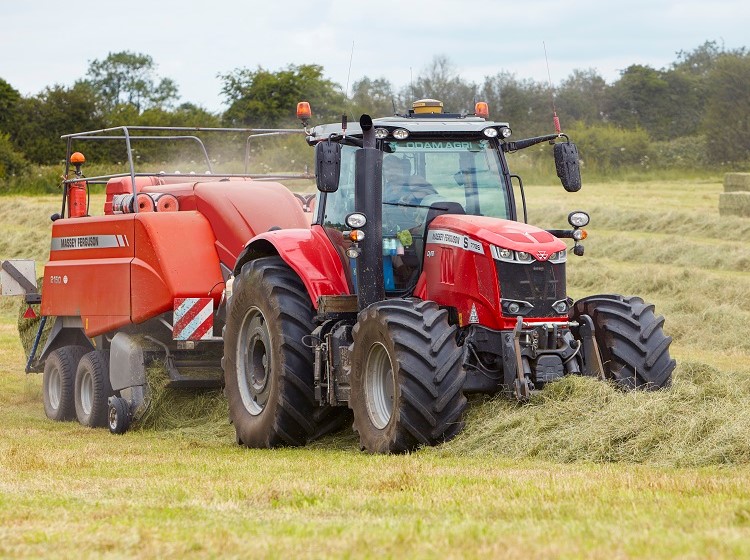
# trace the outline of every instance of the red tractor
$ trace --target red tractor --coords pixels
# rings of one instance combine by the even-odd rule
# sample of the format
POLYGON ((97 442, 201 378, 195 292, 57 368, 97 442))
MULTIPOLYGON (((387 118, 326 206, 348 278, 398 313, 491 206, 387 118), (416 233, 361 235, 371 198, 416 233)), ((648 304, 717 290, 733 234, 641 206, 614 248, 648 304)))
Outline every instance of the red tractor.
POLYGON ((345 407, 351 408, 362 448, 372 452, 400 452, 445 441, 462 430, 467 393, 507 393, 522 401, 546 384, 570 374, 610 378, 626 388, 657 389, 669 385, 675 364, 667 351, 672 340, 662 332, 663 320, 641 298, 599 294, 574 302, 565 293, 566 237, 574 241, 573 253, 581 255, 588 215, 581 211, 569 214, 571 229, 548 231, 517 221, 513 179, 505 154, 544 142, 553 143, 557 173, 568 192, 581 188, 577 149, 560 133, 512 142, 508 123, 487 121, 486 104, 478 104, 476 115, 442 113, 440 101, 422 100, 408 114, 373 120, 364 114, 358 125, 332 124, 309 129, 307 142, 315 147, 317 185, 320 193, 313 227, 267 232, 250 241, 234 266, 224 334, 225 387, 238 442, 251 447, 303 444, 345 407))
MULTIPOLYGON (((314 146, 318 194, 311 226, 293 195, 281 184, 238 177, 139 176, 108 177, 106 216, 62 218, 54 222, 51 258, 45 270, 42 313, 58 317, 38 363, 45 362, 45 407, 50 418, 68 419, 74 402, 79 420, 90 426, 108 422, 111 432, 122 432, 147 401, 145 363, 160 356, 176 384, 196 384, 182 369, 220 366, 238 443, 252 448, 302 444, 343 424, 351 415, 363 449, 378 453, 402 452, 448 440, 462 429, 467 393, 505 393, 520 400, 565 375, 584 375, 610 379, 627 389, 657 389, 669 385, 674 364, 660 318, 641 298, 599 294, 573 302, 565 292, 566 238, 573 240, 572 253, 582 256, 588 214, 572 211, 569 230, 545 230, 526 224, 525 200, 521 196, 524 222, 518 220, 514 181, 523 195, 521 179, 510 171, 505 154, 545 142, 553 144, 556 171, 566 191, 581 189, 577 150, 563 133, 512 141, 508 123, 489 121, 485 104, 477 104, 476 114, 443 114, 441 102, 422 100, 407 114, 374 120, 364 114, 358 124, 337 123, 305 129, 308 143, 314 146), (149 211, 163 195, 176 198, 176 211, 149 211), (201 337, 180 338, 186 327, 201 337)), ((93 179, 68 178, 67 186, 93 179)))

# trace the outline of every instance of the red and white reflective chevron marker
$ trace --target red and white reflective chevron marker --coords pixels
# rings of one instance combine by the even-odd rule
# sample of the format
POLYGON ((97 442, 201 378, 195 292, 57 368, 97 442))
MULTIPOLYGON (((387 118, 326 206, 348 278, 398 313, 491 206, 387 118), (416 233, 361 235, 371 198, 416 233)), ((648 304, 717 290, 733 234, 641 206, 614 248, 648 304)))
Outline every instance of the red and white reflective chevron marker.
POLYGON ((199 340, 211 338, 213 334, 213 298, 174 298, 174 311, 173 340, 199 340))

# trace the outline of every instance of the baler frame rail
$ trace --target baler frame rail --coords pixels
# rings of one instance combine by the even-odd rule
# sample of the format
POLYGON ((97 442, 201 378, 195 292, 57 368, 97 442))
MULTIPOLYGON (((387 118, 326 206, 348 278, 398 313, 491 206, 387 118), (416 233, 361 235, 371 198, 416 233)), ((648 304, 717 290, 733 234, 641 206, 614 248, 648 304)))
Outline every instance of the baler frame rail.
MULTIPOLYGON (((74 141, 125 141, 129 172, 108 174, 84 178, 88 184, 104 184, 111 179, 123 177, 131 177, 131 194, 135 194, 136 177, 158 177, 225 178, 240 178, 260 180, 312 180, 316 177, 306 169, 305 173, 296 174, 248 173, 251 139, 260 137, 290 135, 306 135, 305 129, 234 128, 230 127, 176 127, 154 126, 118 126, 63 135, 60 137, 67 142, 64 178, 62 182, 63 190, 63 200, 60 215, 64 217, 69 185, 81 181, 81 177, 70 177, 71 158, 74 141), (152 140, 167 141, 192 140, 198 144, 206 163, 208 171, 204 173, 192 173, 186 174, 157 172, 136 172, 132 144, 133 140, 152 140), (202 139, 196 135, 187 133, 246 133, 244 161, 244 173, 215 173, 206 147, 202 139), (145 134, 131 134, 135 133, 169 132, 176 133, 167 135, 145 134), (121 131, 119 135, 109 134, 121 131)), ((135 206, 134 213, 139 210, 135 206)))

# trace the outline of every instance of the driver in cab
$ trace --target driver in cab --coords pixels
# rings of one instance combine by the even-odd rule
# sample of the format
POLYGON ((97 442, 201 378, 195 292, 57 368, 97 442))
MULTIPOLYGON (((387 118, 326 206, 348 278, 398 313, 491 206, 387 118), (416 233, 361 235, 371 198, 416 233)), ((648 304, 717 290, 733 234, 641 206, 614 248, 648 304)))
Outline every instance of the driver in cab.
POLYGON ((418 205, 423 198, 437 192, 424 178, 411 174, 411 165, 408 159, 398 157, 394 155, 388 155, 384 158, 383 167, 383 181, 384 185, 383 196, 383 202, 394 204, 418 205))

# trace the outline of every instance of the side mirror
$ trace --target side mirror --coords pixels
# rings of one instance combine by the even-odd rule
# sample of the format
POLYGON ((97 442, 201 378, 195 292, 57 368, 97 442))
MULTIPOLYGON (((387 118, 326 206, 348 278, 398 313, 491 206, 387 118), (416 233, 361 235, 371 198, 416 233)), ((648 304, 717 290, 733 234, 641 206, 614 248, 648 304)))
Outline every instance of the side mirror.
POLYGON ((562 186, 569 192, 576 192, 580 190, 582 185, 578 152, 576 145, 568 141, 563 143, 558 143, 554 145, 554 154, 556 170, 557 174, 561 181, 562 186))
POLYGON ((337 192, 339 186, 341 159, 341 145, 329 139, 318 143, 315 147, 315 170, 317 187, 320 192, 329 193, 337 192))

